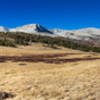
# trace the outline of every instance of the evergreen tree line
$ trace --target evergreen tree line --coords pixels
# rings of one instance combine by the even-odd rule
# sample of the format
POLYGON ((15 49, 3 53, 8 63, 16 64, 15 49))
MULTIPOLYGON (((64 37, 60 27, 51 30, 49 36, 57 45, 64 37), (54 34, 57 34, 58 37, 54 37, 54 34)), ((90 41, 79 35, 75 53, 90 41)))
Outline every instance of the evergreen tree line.
POLYGON ((75 49, 85 51, 100 52, 100 47, 95 47, 88 44, 86 45, 87 44, 82 44, 75 42, 72 40, 64 38, 58 37, 53 37, 41 35, 29 34, 21 32, 10 32, 4 33, 6 32, 0 32, 0 45, 6 46, 10 46, 15 47, 18 45, 30 45, 31 43, 38 42, 44 43, 48 46, 54 48, 57 46, 63 46, 67 48, 75 49))

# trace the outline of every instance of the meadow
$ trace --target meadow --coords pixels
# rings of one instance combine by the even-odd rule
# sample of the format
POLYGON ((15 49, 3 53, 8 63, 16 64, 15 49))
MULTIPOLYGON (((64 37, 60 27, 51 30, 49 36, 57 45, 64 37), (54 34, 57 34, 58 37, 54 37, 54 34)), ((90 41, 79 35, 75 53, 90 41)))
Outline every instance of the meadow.
POLYGON ((61 47, 58 49, 49 48, 40 43, 35 43, 30 46, 19 46, 16 48, 0 46, 0 91, 4 91, 8 93, 10 93, 15 96, 11 98, 7 98, 6 100, 100 100, 100 54, 91 52, 85 52, 77 50, 68 49, 68 48, 61 47), (18 60, 9 58, 4 61, 3 62, 4 58, 9 57, 17 57, 17 59, 23 57, 27 57, 23 60, 18 60), (34 61, 35 59, 39 59, 38 57, 40 57, 39 61, 34 61), (41 56, 44 59, 47 61, 41 60, 41 56), (33 56, 33 59, 29 59, 31 55, 32 58, 33 56), (72 60, 72 59, 76 59, 77 60, 72 60))

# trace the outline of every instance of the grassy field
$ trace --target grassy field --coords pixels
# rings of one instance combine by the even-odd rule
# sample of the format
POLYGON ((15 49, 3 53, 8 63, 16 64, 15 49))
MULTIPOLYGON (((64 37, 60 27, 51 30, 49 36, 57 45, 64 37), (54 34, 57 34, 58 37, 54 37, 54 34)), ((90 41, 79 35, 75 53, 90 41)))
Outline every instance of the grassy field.
MULTIPOLYGON (((19 46, 18 48, 4 47, 0 47, 0 56, 4 57, 11 56, 21 57, 31 55, 37 56, 46 55, 59 55, 54 57, 49 58, 45 58, 45 59, 49 59, 52 63, 45 62, 41 60, 40 62, 25 61, 20 61, 7 60, 4 62, 0 61, 0 90, 3 91, 16 95, 12 98, 8 98, 7 100, 100 100, 100 59, 99 61, 100 54, 91 52, 89 53, 76 50, 66 49, 65 48, 53 49, 41 46, 43 45, 41 44, 34 44, 31 46, 19 46), (54 63, 60 60, 59 59, 63 62, 58 63, 54 63), (78 59, 76 60, 71 60, 73 59, 78 59), (59 56, 62 55, 63 53, 63 56, 59 56), (90 59, 93 58, 95 59, 90 59)), ((35 57, 34 59, 39 59, 35 57)))

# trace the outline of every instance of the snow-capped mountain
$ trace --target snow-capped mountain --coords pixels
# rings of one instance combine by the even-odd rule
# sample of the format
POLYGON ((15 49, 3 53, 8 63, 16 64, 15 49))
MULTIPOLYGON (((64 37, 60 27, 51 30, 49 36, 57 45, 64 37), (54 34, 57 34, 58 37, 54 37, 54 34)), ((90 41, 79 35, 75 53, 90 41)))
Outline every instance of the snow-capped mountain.
POLYGON ((26 25, 23 26, 19 27, 18 27, 14 29, 10 29, 11 32, 19 32, 32 33, 38 33, 36 32, 41 33, 39 32, 43 33, 47 33, 51 34, 53 33, 49 31, 49 30, 38 24, 30 24, 26 25))
POLYGON ((85 42, 85 41, 87 42, 91 42, 100 44, 100 29, 94 28, 88 28, 76 30, 71 31, 67 30, 57 29, 50 29, 52 30, 47 29, 42 26, 38 24, 29 24, 27 25, 26 25, 19 27, 11 29, 6 28, 1 26, 0 28, 0 32, 21 32, 33 34, 46 35, 56 37, 54 36, 59 37, 63 37, 68 38, 74 40, 82 41, 85 42))

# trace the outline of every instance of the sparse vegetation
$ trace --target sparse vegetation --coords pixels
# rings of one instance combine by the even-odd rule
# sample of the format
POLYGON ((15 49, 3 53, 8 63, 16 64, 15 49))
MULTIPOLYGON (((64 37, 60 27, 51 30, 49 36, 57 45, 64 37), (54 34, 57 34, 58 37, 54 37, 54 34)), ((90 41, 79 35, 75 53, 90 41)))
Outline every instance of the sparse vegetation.
POLYGON ((0 40, 0 45, 4 46, 8 46, 15 47, 17 46, 12 42, 8 40, 0 40))
POLYGON ((94 53, 88 53, 80 51, 70 49, 62 48, 61 50, 51 49, 52 48, 46 49, 41 49, 43 44, 39 43, 34 43, 36 44, 31 44, 35 46, 34 47, 30 46, 19 46, 16 48, 4 47, 0 47, 0 57, 4 57, 8 56, 12 58, 9 58, 5 62, 1 62, 1 59, 0 62, 0 91, 4 91, 8 93, 12 94, 15 96, 12 98, 7 98, 7 100, 98 100, 100 99, 99 95, 100 85, 100 66, 99 68, 100 59, 96 60, 93 58, 100 58, 100 54, 94 53), (57 60, 57 59, 61 61, 61 63, 57 64, 53 64, 52 62, 48 63, 44 62, 28 62, 28 59, 24 58, 28 55, 30 60, 31 56, 33 59, 32 55, 36 56, 35 57, 34 59, 40 59, 38 55, 44 55, 40 57, 43 60, 42 58, 46 57, 47 60, 52 59, 52 61, 57 60), (17 59, 20 60, 19 58, 22 57, 22 59, 24 59, 27 61, 15 61, 14 62, 13 56, 18 57, 17 59), (62 62, 61 60, 62 59, 75 59, 78 61, 77 62, 73 60, 73 61, 62 62), (84 60, 85 58, 93 59, 95 60, 84 60), (84 59, 80 61, 79 58, 84 59), (45 55, 49 55, 49 57, 45 56, 45 55), (12 59, 13 61, 9 60, 12 59))
POLYGON ((91 45, 93 44, 86 43, 82 43, 79 41, 71 40, 66 38, 56 37, 43 36, 41 35, 30 34, 19 32, 14 32, 16 33, 11 32, 3 33, 5 32, 0 32, 0 38, 1 36, 0 41, 0 45, 6 46, 10 46, 15 47, 17 45, 28 45, 34 42, 39 42, 47 44, 47 46, 52 48, 56 48, 56 46, 63 46, 68 48, 80 50, 85 51, 100 52, 100 47, 96 47, 91 45))

